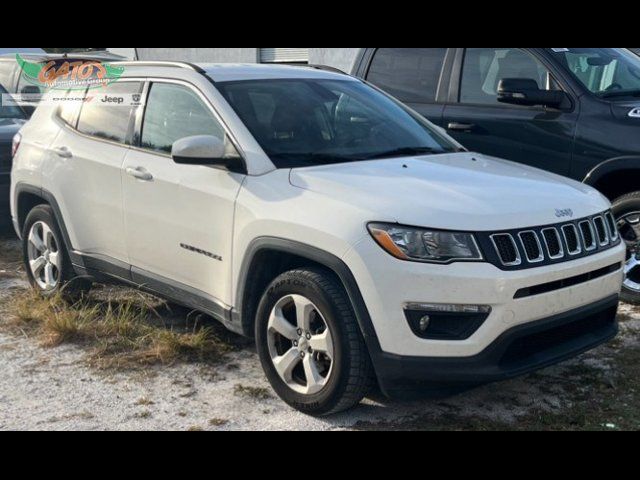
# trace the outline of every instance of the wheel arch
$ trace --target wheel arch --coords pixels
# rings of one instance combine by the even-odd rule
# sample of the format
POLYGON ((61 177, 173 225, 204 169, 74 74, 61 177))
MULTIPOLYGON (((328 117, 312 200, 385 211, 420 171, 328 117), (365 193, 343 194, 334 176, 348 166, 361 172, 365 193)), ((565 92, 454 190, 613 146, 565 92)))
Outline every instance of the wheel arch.
POLYGON ((584 183, 597 189, 612 201, 625 194, 640 190, 640 156, 624 156, 611 159, 601 163, 591 170, 585 178, 584 183))
POLYGON ((304 266, 315 266, 329 270, 338 278, 344 288, 353 307, 362 334, 370 354, 374 358, 374 352, 381 352, 380 345, 377 337, 367 308, 356 281, 351 271, 343 261, 332 254, 312 246, 291 240, 272 237, 262 237, 251 242, 245 254, 238 279, 236 294, 237 302, 236 312, 240 315, 243 331, 246 336, 252 337, 255 323, 255 315, 259 301, 269 283, 280 274, 287 270, 304 266))

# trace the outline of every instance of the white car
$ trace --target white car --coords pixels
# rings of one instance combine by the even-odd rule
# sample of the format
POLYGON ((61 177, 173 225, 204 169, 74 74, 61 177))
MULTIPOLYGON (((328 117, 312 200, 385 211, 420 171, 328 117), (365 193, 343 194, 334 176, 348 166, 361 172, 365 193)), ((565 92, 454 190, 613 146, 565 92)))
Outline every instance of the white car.
POLYGON ((15 138, 11 193, 13 223, 22 239, 30 282, 45 295, 84 292, 93 281, 126 283, 214 316, 234 332, 255 338, 262 365, 271 384, 284 401, 307 414, 324 415, 354 407, 376 383, 389 396, 402 396, 435 384, 475 385, 523 374, 579 354, 614 337, 625 252, 605 198, 588 186, 539 170, 469 152, 423 118, 384 93, 353 77, 320 69, 284 66, 194 65, 144 62, 120 64, 126 69, 119 81, 99 90, 89 90, 92 102, 41 105, 15 138), (120 100, 131 96, 141 101, 139 107, 120 100))

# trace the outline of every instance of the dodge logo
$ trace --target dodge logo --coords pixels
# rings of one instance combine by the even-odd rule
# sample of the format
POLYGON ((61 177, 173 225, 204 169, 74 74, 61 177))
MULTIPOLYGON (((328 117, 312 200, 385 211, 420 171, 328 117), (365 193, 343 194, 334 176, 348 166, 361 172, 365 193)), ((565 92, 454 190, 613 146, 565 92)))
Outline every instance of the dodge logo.
POLYGON ((560 218, 567 217, 573 217, 573 213, 572 209, 556 209, 556 217, 560 218))

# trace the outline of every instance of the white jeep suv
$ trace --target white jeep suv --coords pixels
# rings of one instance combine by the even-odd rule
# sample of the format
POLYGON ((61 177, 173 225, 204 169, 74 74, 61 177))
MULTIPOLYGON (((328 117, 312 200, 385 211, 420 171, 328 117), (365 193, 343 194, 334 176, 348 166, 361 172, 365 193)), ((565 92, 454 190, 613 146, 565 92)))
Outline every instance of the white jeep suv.
POLYGON ((11 194, 13 223, 23 242, 25 261, 31 284, 45 295, 83 292, 94 282, 122 282, 212 315, 233 331, 256 339, 259 356, 270 383, 284 401, 305 413, 324 416, 356 405, 376 383, 389 396, 406 395, 427 386, 457 384, 471 386, 523 374, 579 354, 614 337, 625 252, 605 198, 591 187, 539 170, 469 152, 410 109, 362 81, 340 73, 309 67, 126 63, 122 77, 108 86, 80 93, 91 101, 42 104, 15 139, 11 194), (121 101, 132 96, 139 104, 121 101))

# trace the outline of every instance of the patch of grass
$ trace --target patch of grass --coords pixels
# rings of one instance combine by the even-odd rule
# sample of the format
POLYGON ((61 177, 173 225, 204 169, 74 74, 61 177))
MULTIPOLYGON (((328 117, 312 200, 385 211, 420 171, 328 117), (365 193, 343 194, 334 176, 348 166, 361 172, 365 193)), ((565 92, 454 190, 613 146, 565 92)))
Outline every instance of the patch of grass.
POLYGON ((90 296, 71 306, 59 297, 45 299, 33 292, 24 292, 14 297, 8 306, 9 320, 4 323, 25 333, 39 337, 44 345, 50 347, 70 343, 90 347, 90 363, 99 368, 131 368, 159 364, 165 365, 180 361, 194 361, 206 363, 217 363, 231 349, 230 345, 219 338, 210 327, 199 325, 189 328, 185 325, 167 325, 147 296, 130 294, 117 300, 104 300, 90 296))
POLYGON ((136 401, 135 405, 138 406, 148 406, 153 405, 156 403, 146 397, 142 397, 136 401))
POLYGON ((234 393, 239 396, 243 396, 255 399, 256 400, 266 400, 272 398, 272 396, 269 390, 265 388, 248 386, 237 384, 234 388, 234 393))
POLYGON ((204 431, 202 427, 198 426, 191 426, 186 430, 189 432, 200 432, 204 431))

